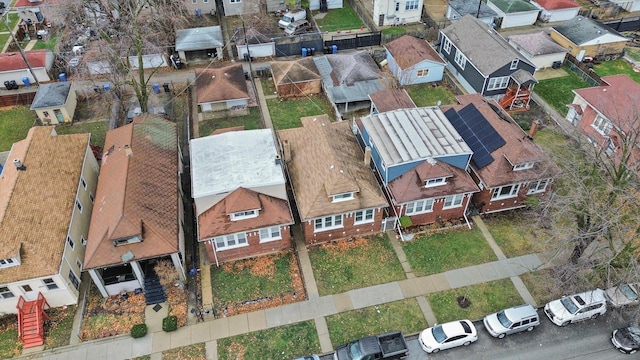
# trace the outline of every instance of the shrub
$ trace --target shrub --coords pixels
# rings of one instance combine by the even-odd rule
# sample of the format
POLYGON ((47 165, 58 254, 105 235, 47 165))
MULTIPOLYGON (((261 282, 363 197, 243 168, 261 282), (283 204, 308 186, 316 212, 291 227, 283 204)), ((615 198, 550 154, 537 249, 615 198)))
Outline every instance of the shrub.
POLYGON ((530 129, 530 125, 527 121, 523 120, 520 120, 519 122, 518 120, 518 124, 524 131, 528 131, 530 129))
POLYGON ((400 216, 399 223, 400 221, 400 226, 404 228, 410 227, 412 225, 412 221, 410 217, 405 215, 401 217, 400 216))
POLYGON ((163 319, 163 323, 162 327, 163 331, 168 332, 174 331, 177 330, 177 316, 168 316, 163 319))
POLYGON ((147 325, 143 323, 142 324, 138 324, 134 325, 131 329, 131 333, 130 333, 133 338, 139 338, 144 337, 147 333, 147 325))

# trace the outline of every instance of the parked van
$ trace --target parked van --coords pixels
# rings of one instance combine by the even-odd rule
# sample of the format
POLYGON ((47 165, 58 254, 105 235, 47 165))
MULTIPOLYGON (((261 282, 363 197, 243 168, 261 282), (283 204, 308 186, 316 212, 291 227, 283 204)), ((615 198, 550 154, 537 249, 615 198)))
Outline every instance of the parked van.
POLYGON ((288 25, 284 31, 286 35, 290 36, 300 34, 306 32, 310 27, 310 23, 306 20, 298 20, 288 25))
POLYGON ((540 324, 539 317, 535 308, 531 305, 525 304, 500 311, 486 316, 483 321, 486 329, 493 336, 499 338, 503 338, 507 335, 525 331, 531 331, 540 324))
POLYGON ((296 21, 302 20, 306 20, 307 16, 306 11, 305 9, 295 9, 285 13, 281 19, 278 23, 278 26, 283 29, 286 29, 288 25, 296 21))

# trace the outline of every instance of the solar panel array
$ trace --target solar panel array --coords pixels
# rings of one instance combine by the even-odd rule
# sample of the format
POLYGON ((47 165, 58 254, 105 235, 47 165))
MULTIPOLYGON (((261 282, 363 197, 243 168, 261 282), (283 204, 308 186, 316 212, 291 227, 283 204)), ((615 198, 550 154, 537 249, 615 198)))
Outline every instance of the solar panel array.
POLYGON ((484 117, 480 112, 472 103, 457 112, 453 109, 446 110, 445 115, 473 152, 472 161, 476 168, 480 169, 492 163, 494 159, 491 153, 506 144, 506 142, 484 117))

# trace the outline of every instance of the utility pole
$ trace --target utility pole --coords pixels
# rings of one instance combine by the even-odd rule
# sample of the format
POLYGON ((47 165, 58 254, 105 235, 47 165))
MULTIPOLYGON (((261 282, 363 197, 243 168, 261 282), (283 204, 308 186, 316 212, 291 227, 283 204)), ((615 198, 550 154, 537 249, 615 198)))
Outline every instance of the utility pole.
POLYGON ((23 60, 27 66, 33 78, 36 85, 38 86, 40 85, 36 75, 27 59, 23 49, 22 47, 15 37, 15 35, 12 30, 9 26, 8 21, 8 17, 9 11, 7 11, 4 17, 4 23, 10 34, 13 42, 16 44, 23 60))

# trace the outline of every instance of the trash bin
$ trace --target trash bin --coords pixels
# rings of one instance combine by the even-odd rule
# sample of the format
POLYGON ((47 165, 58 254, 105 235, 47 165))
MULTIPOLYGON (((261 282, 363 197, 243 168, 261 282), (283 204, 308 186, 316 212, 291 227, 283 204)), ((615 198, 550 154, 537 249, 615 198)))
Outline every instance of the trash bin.
POLYGON ((163 87, 165 92, 168 93, 170 92, 169 83, 163 83, 163 87))
POLYGON ((161 86, 157 83, 154 83, 153 85, 153 89, 154 93, 159 94, 160 92, 159 86, 161 86))
POLYGON ((31 85, 29 78, 25 76, 21 79, 23 83, 25 86, 26 87, 30 87, 31 85))
POLYGON ((109 83, 105 83, 104 85, 103 83, 103 87, 104 91, 109 91, 110 89, 110 85, 109 83))
POLYGON ((67 80, 66 73, 60 73, 58 76, 60 81, 62 82, 66 82, 67 80))
POLYGON ((307 55, 307 48, 302 47, 304 48, 301 49, 302 57, 306 57, 307 55))
POLYGON ((332 54, 336 54, 338 51, 338 46, 336 45, 332 45, 332 54))

